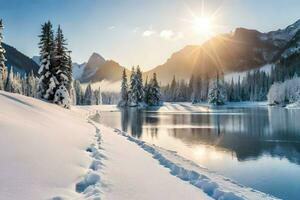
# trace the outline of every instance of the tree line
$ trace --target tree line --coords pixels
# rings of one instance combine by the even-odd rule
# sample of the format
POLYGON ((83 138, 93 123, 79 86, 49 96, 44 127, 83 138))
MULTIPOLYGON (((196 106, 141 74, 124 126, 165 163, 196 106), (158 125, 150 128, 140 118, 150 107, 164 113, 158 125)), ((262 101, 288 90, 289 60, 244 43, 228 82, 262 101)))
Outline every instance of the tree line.
POLYGON ((211 77, 203 75, 197 76, 192 75, 189 81, 183 80, 176 80, 175 75, 171 83, 161 88, 163 101, 172 102, 184 102, 188 101, 193 103, 206 102, 212 102, 213 96, 217 98, 220 103, 217 104, 222 104, 227 101, 231 102, 250 101, 266 101, 271 86, 276 83, 280 83, 298 76, 300 72, 299 66, 291 63, 290 58, 282 58, 280 61, 271 67, 268 72, 260 69, 252 70, 247 72, 242 76, 240 75, 234 79, 233 77, 230 81, 225 81, 223 73, 218 71, 218 77, 211 77))
POLYGON ((136 71, 134 67, 132 67, 129 83, 128 85, 128 83, 126 71, 125 69, 123 70, 121 84, 120 101, 117 106, 124 107, 128 106, 132 107, 137 106, 141 107, 148 106, 158 106, 162 104, 161 98, 160 87, 158 83, 156 73, 153 73, 153 77, 152 77, 149 82, 147 77, 144 85, 143 82, 142 73, 139 66, 137 66, 136 71))

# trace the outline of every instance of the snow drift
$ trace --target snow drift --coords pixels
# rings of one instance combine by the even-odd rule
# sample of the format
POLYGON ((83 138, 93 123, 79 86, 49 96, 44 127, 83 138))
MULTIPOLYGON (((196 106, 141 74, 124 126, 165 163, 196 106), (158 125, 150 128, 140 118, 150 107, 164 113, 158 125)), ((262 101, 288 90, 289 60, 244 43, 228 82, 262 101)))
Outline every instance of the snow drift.
POLYGON ((0 91, 0 103, 1 107, 0 114, 0 156, 1 160, 0 171, 0 181, 2 185, 0 188, 0 197, 7 200, 14 199, 47 199, 56 197, 60 197, 68 199, 81 199, 81 194, 75 191, 75 183, 79 181, 81 176, 86 173, 91 161, 85 148, 92 143, 92 137, 95 132, 94 127, 87 123, 81 115, 69 110, 61 108, 57 105, 51 104, 32 98, 0 91))
POLYGON ((244 186, 239 184, 232 180, 217 174, 197 165, 197 164, 178 155, 175 152, 158 147, 154 145, 147 144, 146 142, 139 140, 118 129, 115 129, 115 132, 125 137, 130 141, 134 142, 148 153, 152 154, 153 158, 159 161, 159 164, 170 170, 170 174, 175 176, 184 181, 186 181, 192 185, 198 188, 214 199, 219 200, 242 200, 259 199, 274 200, 278 198, 276 198, 253 189, 244 186))

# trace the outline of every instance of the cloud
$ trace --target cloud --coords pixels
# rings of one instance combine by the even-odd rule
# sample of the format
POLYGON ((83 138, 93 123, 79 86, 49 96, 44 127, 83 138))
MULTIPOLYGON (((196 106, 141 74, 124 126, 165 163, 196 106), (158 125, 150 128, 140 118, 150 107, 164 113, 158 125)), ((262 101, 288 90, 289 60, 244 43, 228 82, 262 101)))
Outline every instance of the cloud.
POLYGON ((167 40, 169 40, 174 36, 174 32, 171 30, 163 30, 161 31, 159 36, 167 40))
POLYGON ((174 33, 174 31, 170 30, 162 30, 159 35, 162 38, 166 40, 177 40, 183 38, 184 36, 182 32, 174 33))
POLYGON ((145 37, 149 37, 155 34, 156 32, 155 31, 151 29, 152 30, 147 30, 143 32, 142 36, 145 37))
POLYGON ((111 30, 112 30, 116 28, 115 26, 111 26, 106 29, 111 30))

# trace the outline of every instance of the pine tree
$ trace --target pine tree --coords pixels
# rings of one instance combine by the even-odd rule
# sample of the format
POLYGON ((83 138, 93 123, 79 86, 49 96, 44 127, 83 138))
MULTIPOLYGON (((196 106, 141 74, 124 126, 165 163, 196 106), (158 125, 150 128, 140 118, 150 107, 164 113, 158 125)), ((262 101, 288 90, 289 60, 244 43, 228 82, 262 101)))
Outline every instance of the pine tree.
POLYGON ((39 71, 38 70, 39 76, 38 97, 49 101, 52 101, 54 98, 55 91, 57 87, 58 83, 55 72, 53 64, 54 41, 53 31, 52 29, 52 25, 50 21, 49 21, 42 25, 42 30, 41 32, 39 45, 40 51, 40 61, 41 65, 39 71))
POLYGON ((149 93, 149 100, 147 104, 151 106, 156 106, 160 105, 161 101, 161 96, 160 89, 157 79, 156 73, 154 73, 150 83, 149 90, 150 90, 149 93))
POLYGON ((124 68, 122 76, 121 91, 121 99, 118 105, 122 107, 123 106, 127 106, 128 104, 128 87, 127 78, 126 71, 124 68))
POLYGON ((72 80, 72 82, 70 92, 70 96, 71 104, 73 105, 77 105, 77 95, 76 94, 74 82, 76 81, 72 80))
POLYGON ((95 104, 97 105, 101 105, 102 103, 102 96, 100 86, 97 90, 96 89, 94 93, 95 97, 95 104))
POLYGON ((224 105, 226 100, 226 95, 225 90, 219 79, 219 73, 217 73, 217 78, 211 83, 208 94, 208 101, 210 104, 217 105, 224 105))
POLYGON ((139 66, 137 66, 136 74, 137 84, 137 98, 138 102, 143 102, 144 96, 143 86, 142 73, 139 66))
POLYGON ((79 80, 75 80, 74 83, 74 87, 76 95, 76 105, 83 105, 84 103, 84 94, 79 80))
POLYGON ((36 76, 35 78, 34 74, 32 70, 27 77, 27 81, 26 79, 27 85, 27 94, 25 95, 32 97, 36 97, 36 91, 37 87, 36 82, 36 76))
POLYGON ((148 77, 146 77, 146 79, 144 87, 144 102, 149 105, 150 100, 151 96, 151 86, 148 82, 148 77))
POLYGON ((136 73, 134 69, 134 67, 132 67, 132 69, 130 79, 130 87, 129 98, 129 102, 130 106, 137 106, 138 102, 137 91, 137 78, 136 73))
POLYGON ((14 85, 13 87, 14 81, 14 77, 13 66, 11 66, 7 79, 6 87, 5 90, 9 92, 14 92, 14 85))
POLYGON ((63 35, 62 30, 59 25, 57 32, 55 40, 55 45, 53 61, 54 69, 55 74, 57 82, 57 88, 55 92, 55 94, 53 102, 66 108, 69 108, 71 103, 70 98, 70 92, 72 80, 71 62, 71 58, 68 54, 67 48, 65 47, 66 45, 66 41, 63 35))
POLYGON ((7 68, 5 64, 6 59, 5 58, 4 53, 5 55, 5 50, 2 46, 2 42, 3 38, 2 33, 4 27, 3 24, 2 19, 0 19, 0 90, 4 90, 5 88, 7 77, 7 68))
POLYGON ((170 89, 170 97, 171 101, 175 101, 176 99, 176 79, 174 74, 171 84, 170 89))
POLYGON ((17 72, 13 82, 13 92, 15 93, 22 94, 22 82, 21 75, 17 72))
POLYGON ((94 105, 95 103, 95 98, 94 93, 91 87, 91 83, 89 83, 85 91, 84 100, 84 105, 94 105))

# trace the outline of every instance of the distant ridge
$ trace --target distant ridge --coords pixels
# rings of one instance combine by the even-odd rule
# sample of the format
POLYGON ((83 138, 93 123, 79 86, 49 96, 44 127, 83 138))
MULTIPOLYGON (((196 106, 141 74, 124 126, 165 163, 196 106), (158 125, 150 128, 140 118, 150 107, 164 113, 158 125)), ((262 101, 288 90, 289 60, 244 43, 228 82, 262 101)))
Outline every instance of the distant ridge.
POLYGON ((30 58, 19 51, 15 48, 7 44, 3 43, 2 44, 3 46, 6 51, 5 56, 7 60, 5 63, 9 70, 12 65, 14 68, 14 72, 18 72, 22 75, 30 73, 32 70, 36 75, 39 68, 39 65, 30 58))

